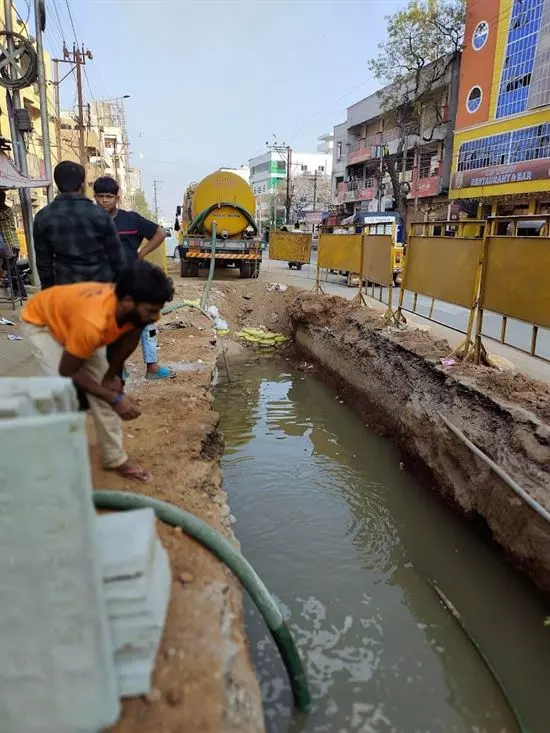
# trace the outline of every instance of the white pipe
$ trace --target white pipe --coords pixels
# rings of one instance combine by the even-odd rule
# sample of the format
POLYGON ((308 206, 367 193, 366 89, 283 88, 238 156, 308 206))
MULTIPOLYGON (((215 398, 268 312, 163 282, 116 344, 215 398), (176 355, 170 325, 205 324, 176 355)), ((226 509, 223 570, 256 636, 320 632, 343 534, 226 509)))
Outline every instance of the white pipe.
POLYGON ((485 463, 519 496, 535 511, 546 521, 550 521, 550 512, 541 505, 514 481, 508 474, 483 452, 440 412, 437 412, 439 416, 451 431, 457 437, 478 457, 485 463))

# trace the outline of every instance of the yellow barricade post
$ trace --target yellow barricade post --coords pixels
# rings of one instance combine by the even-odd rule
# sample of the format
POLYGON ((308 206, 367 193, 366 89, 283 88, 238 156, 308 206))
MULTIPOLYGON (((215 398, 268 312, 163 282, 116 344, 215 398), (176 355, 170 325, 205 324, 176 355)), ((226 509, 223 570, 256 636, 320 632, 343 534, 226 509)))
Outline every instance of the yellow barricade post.
POLYGON ((503 317, 499 342, 506 344, 506 334, 509 317, 531 325, 530 356, 536 356, 538 329, 543 328, 550 329, 550 291, 544 286, 536 286, 550 269, 550 237, 545 234, 550 231, 550 215, 530 215, 528 216, 494 217, 489 219, 484 245, 483 264, 475 340, 475 362, 479 363, 487 357, 481 341, 484 311, 488 310, 503 317), (541 236, 517 236, 522 219, 527 230, 536 223, 540 224, 541 236), (495 234, 505 228, 510 234, 495 234))
MULTIPOLYGON (((471 352, 473 327, 479 289, 483 256, 484 240, 480 237, 418 235, 414 233, 418 224, 410 224, 407 251, 397 314, 397 318, 402 319, 404 296, 406 289, 414 293, 412 312, 416 312, 418 294, 432 298, 429 319, 431 319, 434 300, 444 301, 468 309, 469 315, 465 341, 451 353, 464 358, 471 352)), ((457 221, 451 222, 429 222, 430 226, 438 225, 444 233, 446 225, 457 226, 457 221)), ((472 220, 469 224, 482 224, 472 220)), ((428 223, 422 222, 423 227, 428 223)))
MULTIPOLYGON (((393 311, 392 305, 393 299, 393 260, 394 238, 390 235, 365 235, 363 237, 363 257, 361 281, 371 282, 380 285, 382 300, 382 287, 388 287, 388 307, 384 316, 383 325, 388 325, 393 322, 397 325, 406 319, 397 311, 393 311)), ((374 296, 374 284, 373 286, 373 298, 374 296)))
POLYGON ((320 283, 320 268, 358 273, 360 280, 359 284, 360 294, 362 290, 362 283, 361 276, 363 251, 361 234, 328 234, 322 233, 319 237, 318 248, 316 282, 314 292, 324 292, 320 283))
POLYGON ((272 231, 269 237, 269 259, 276 260, 294 262, 301 264, 309 264, 311 256, 311 244, 312 238, 311 234, 305 233, 272 231))

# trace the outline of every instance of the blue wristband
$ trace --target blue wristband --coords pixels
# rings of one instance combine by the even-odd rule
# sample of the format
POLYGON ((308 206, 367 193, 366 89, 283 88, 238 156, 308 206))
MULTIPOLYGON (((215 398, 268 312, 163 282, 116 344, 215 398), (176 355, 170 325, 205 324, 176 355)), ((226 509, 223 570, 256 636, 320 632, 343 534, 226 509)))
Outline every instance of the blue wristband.
POLYGON ((124 397, 124 393, 120 392, 122 393, 117 394, 115 398, 112 400, 111 405, 111 406, 115 406, 118 405, 123 398, 124 397))

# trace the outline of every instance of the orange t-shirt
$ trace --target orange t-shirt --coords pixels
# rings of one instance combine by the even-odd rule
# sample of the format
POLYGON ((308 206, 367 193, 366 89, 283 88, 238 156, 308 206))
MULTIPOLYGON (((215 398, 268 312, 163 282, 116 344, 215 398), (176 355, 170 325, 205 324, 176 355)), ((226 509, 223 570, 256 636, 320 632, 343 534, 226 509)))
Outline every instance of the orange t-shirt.
POLYGON ((21 313, 21 318, 26 322, 34 325, 47 327, 57 342, 67 351, 78 358, 87 359, 98 349, 114 342, 123 334, 135 327, 131 323, 119 328, 116 319, 116 298, 113 284, 86 282, 74 284, 54 286, 38 293, 31 298, 21 313))

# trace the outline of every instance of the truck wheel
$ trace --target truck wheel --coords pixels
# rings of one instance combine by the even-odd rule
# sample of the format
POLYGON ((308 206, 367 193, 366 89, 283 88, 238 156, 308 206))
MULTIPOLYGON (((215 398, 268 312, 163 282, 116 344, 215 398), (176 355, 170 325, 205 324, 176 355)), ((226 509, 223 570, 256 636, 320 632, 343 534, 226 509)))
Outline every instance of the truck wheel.
POLYGON ((255 279, 259 278, 260 268, 260 262, 256 262, 253 268, 252 267, 252 272, 251 277, 255 279))
POLYGON ((298 270, 302 270, 302 264, 304 263, 296 263, 296 269, 298 270))
POLYGON ((252 267, 250 262, 242 262, 240 265, 240 277, 241 279, 250 278, 252 275, 252 267))
POLYGON ((293 269, 294 263, 292 262, 288 262, 288 265, 289 269, 293 269))
POLYGON ((182 259, 181 258, 180 265, 180 274, 182 278, 189 277, 190 275, 190 264, 188 260, 182 259))
POLYGON ((399 273, 395 273, 393 276, 393 283, 395 287, 400 287, 402 282, 402 274, 400 271, 399 273))
POLYGON ((200 271, 198 262, 191 262, 190 265, 190 276, 196 278, 194 277, 199 277, 200 271))

